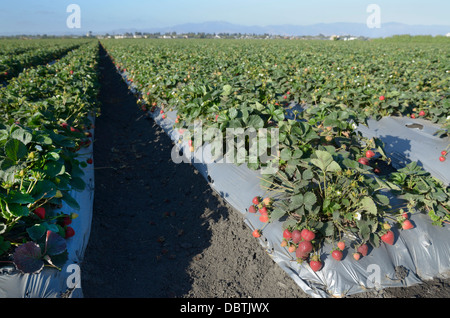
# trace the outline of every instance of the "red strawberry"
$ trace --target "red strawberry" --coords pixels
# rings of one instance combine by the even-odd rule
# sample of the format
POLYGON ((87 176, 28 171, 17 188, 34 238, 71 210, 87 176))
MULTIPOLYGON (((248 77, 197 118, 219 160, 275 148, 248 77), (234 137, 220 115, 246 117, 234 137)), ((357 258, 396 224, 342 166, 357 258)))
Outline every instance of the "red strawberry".
POLYGON ((292 233, 288 230, 290 229, 285 229, 283 232, 283 238, 287 239, 288 240, 292 238, 292 233))
POLYGON ((261 231, 259 229, 255 229, 252 233, 252 235, 256 238, 257 238, 261 236, 261 231))
POLYGON ((64 216, 62 220, 62 224, 65 226, 70 225, 72 223, 72 219, 71 216, 67 215, 65 216, 64 216))
POLYGON ((369 165, 369 160, 367 158, 363 157, 362 157, 358 159, 358 162, 364 165, 369 165))
POLYGON ((381 101, 382 101, 386 98, 384 96, 380 96, 379 99, 381 101))
POLYGON ((256 207, 253 205, 251 205, 248 209, 249 213, 256 213, 256 207))
POLYGON ((423 110, 419 112, 419 116, 425 116, 425 112, 423 110))
POLYGON ((368 245, 364 243, 359 246, 358 245, 357 252, 358 252, 363 256, 367 256, 368 250, 368 245))
POLYGON ((416 118, 415 114, 411 114, 411 118, 415 119, 416 118))
POLYGON ((40 219, 44 219, 45 218, 45 214, 46 214, 45 208, 41 207, 36 208, 34 211, 33 211, 35 215, 37 215, 40 219))
POLYGON ((381 240, 387 244, 392 245, 393 245, 394 241, 394 233, 390 230, 381 236, 381 240))
POLYGON ((296 250, 296 256, 297 258, 306 259, 308 256, 311 251, 312 253, 313 248, 312 243, 309 241, 301 241, 298 245, 298 246, 296 250))
POLYGON ((337 243, 338 248, 342 251, 345 249, 345 242, 341 241, 337 243))
POLYGON ((443 162, 447 159, 443 156, 440 156, 439 159, 442 163, 443 162))
POLYGON ((162 117, 162 119, 165 119, 166 118, 166 114, 163 114, 162 117))
POLYGON ((414 228, 414 227, 410 220, 406 219, 408 220, 403 221, 402 224, 402 229, 406 230, 414 228))
POLYGON ((335 249, 337 250, 333 250, 332 252, 332 256, 335 260, 339 261, 343 258, 343 254, 341 250, 335 249))
POLYGON ((317 255, 314 255, 311 260, 309 264, 311 268, 314 272, 319 271, 322 267, 322 263, 317 255))
POLYGON ((266 207, 261 207, 263 208, 259 209, 259 212, 263 215, 268 215, 268 212, 266 207))
POLYGON ((300 242, 301 238, 301 232, 299 230, 295 229, 294 231, 293 229, 291 236, 292 234, 292 240, 294 244, 296 244, 300 242))
POLYGON ((371 150, 367 150, 365 154, 366 156, 366 158, 371 158, 375 156, 375 153, 371 150))
POLYGON ((408 218, 408 213, 407 212, 403 212, 402 215, 403 218, 408 219, 409 217, 408 218))
POLYGON ((312 241, 315 237, 315 233, 312 231, 308 229, 303 229, 301 232, 301 236, 304 240, 308 241, 312 241))
POLYGON ((269 220, 269 216, 267 215, 261 215, 259 218, 260 221, 264 223, 267 223, 269 220))
POLYGON ((447 151, 443 150, 442 152, 441 150, 441 155, 444 156, 448 155, 447 154, 447 151))
POLYGON ((92 164, 93 162, 92 158, 89 158, 85 161, 89 164, 92 164))
POLYGON ((71 237, 75 235, 75 232, 73 228, 69 226, 66 227, 65 237, 66 239, 71 237))
POLYGON ((357 252, 353 253, 353 256, 355 260, 359 260, 361 256, 361 254, 357 252))
POLYGON ((258 205, 260 202, 260 198, 261 197, 257 196, 253 198, 252 203, 256 205, 258 205))

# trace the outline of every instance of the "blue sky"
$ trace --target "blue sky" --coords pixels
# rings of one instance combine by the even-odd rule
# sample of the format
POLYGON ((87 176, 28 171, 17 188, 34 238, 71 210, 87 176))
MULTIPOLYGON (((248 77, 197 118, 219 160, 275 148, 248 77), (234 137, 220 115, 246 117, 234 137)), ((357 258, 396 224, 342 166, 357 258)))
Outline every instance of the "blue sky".
POLYGON ((343 22, 354 22, 365 23, 370 13, 365 11, 369 4, 377 4, 380 8, 381 22, 395 22, 426 25, 437 24, 450 26, 450 1, 446 0, 399 0, 395 1, 381 0, 321 0, 317 1, 291 0, 153 0, 130 0, 126 1, 112 0, 105 1, 93 0, 22 0, 10 1, 2 0, 0 4, 0 34, 23 34, 42 33, 52 34, 74 31, 66 27, 66 20, 69 15, 66 11, 68 4, 78 4, 81 10, 81 28, 76 30, 85 33, 90 30, 97 34, 124 28, 145 28, 166 27, 186 23, 194 23, 210 21, 222 21, 245 25, 264 25, 285 24, 306 25, 318 23, 343 22))

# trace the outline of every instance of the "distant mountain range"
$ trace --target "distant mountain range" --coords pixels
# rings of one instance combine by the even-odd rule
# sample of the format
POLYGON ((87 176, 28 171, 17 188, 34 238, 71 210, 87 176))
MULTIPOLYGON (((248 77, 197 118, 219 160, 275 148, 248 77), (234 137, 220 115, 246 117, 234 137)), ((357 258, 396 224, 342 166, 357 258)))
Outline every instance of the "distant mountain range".
POLYGON ((311 25, 288 25, 248 26, 222 22, 212 21, 213 22, 179 24, 171 27, 140 29, 120 29, 109 32, 111 34, 122 34, 127 32, 132 33, 136 32, 159 33, 164 34, 168 32, 185 33, 205 33, 214 34, 221 33, 262 34, 293 36, 313 36, 321 34, 326 36, 337 35, 344 35, 361 36, 373 38, 384 37, 407 34, 412 35, 445 35, 450 33, 450 26, 440 25, 410 25, 392 22, 386 23, 382 23, 380 28, 368 28, 366 24, 362 23, 322 23, 311 25))
MULTIPOLYGON (((326 36, 341 35, 374 38, 387 37, 406 34, 413 35, 446 35, 450 33, 450 25, 410 25, 393 22, 381 23, 381 28, 368 28, 365 23, 348 23, 344 22, 330 23, 321 23, 309 25, 294 25, 290 24, 259 26, 255 25, 251 26, 235 24, 221 21, 209 21, 211 22, 181 24, 169 27, 151 28, 126 28, 106 30, 105 31, 91 30, 93 35, 106 34, 116 35, 120 34, 140 32, 145 33, 160 33, 162 34, 176 32, 177 34, 196 33, 201 33, 214 34, 223 33, 236 34, 234 33, 263 35, 264 34, 286 36, 315 36, 322 35, 326 36)), ((87 29, 73 29, 69 31, 66 30, 58 32, 38 32, 34 31, 27 34, 44 34, 60 36, 63 35, 86 35, 87 29)), ((0 35, 12 36, 16 34, 9 31, 1 32, 0 30, 0 35)))

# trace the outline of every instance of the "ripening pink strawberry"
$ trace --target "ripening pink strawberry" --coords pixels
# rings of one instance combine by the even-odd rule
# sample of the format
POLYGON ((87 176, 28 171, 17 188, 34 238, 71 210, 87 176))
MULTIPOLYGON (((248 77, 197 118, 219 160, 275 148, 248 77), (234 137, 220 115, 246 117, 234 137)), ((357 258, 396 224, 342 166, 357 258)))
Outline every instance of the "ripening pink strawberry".
POLYGON ((405 230, 411 229, 414 228, 414 227, 410 220, 408 219, 402 222, 402 229, 405 230))
POLYGON ((367 256, 368 252, 368 245, 364 243, 357 247, 357 252, 358 252, 363 256, 367 256))
POLYGON ((259 229, 255 229, 252 233, 253 236, 257 238, 261 236, 261 231, 259 229))

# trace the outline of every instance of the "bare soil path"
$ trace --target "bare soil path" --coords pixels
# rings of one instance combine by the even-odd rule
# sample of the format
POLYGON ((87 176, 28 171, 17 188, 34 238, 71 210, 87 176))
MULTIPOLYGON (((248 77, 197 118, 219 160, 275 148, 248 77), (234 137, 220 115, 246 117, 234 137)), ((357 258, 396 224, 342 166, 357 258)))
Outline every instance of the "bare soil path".
MULTIPOLYGON (((101 88, 102 115, 96 119, 94 150, 95 178, 95 198, 91 234, 81 272, 83 294, 87 298, 299 298, 310 298, 294 282, 265 252, 253 237, 243 221, 241 216, 210 188, 206 180, 190 164, 175 164, 171 159, 172 141, 153 121, 144 117, 136 104, 136 97, 131 94, 104 50, 101 50, 101 88)), ((387 289, 379 292, 355 295, 348 298, 405 298, 450 297, 450 281, 437 279, 414 287, 387 289)))

